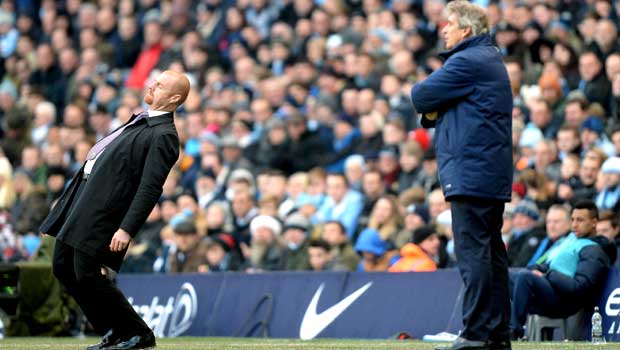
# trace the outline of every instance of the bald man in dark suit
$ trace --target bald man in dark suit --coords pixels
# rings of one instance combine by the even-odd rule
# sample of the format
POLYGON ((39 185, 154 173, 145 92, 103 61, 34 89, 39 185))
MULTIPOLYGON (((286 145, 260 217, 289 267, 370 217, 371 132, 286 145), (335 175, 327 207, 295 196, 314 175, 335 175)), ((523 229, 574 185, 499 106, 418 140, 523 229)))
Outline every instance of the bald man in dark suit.
POLYGON ((103 266, 118 271, 130 242, 143 224, 160 197, 163 184, 179 155, 179 141, 173 118, 174 112, 185 100, 190 88, 189 80, 182 74, 175 71, 164 71, 147 90, 143 101, 149 106, 149 110, 132 116, 128 122, 99 141, 89 152, 87 159, 42 225, 41 232, 56 237, 53 265, 54 274, 78 303, 97 332, 105 335, 100 343, 86 348, 90 350, 104 349, 108 350, 153 348, 156 344, 153 333, 128 302, 120 290, 101 273, 103 266))

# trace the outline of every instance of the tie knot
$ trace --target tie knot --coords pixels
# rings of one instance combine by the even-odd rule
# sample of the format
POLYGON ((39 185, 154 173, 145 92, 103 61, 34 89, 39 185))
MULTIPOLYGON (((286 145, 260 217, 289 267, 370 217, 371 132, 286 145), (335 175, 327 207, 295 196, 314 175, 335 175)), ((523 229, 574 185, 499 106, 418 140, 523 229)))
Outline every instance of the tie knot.
POLYGON ((148 112, 144 111, 133 115, 133 120, 129 123, 132 124, 133 124, 142 119, 148 117, 148 112))

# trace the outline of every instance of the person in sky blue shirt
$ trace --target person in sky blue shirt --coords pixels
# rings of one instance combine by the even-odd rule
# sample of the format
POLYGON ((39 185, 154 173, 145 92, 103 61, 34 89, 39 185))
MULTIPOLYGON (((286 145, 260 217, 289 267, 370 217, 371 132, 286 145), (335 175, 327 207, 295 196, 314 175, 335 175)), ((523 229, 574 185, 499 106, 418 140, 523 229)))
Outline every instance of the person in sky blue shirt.
POLYGON ((345 228, 349 239, 353 238, 359 216, 362 210, 363 200, 361 193, 349 188, 348 182, 345 176, 341 172, 327 175, 327 184, 326 189, 327 197, 313 218, 313 223, 321 223, 334 220, 340 222, 345 228))
MULTIPOLYGON (((576 204, 571 213, 571 226, 572 232, 556 247, 548 251, 544 263, 535 265, 528 270, 514 272, 510 274, 512 285, 512 307, 511 326, 513 340, 524 336, 524 326, 528 314, 536 314, 547 317, 556 318, 565 318, 584 308, 593 307, 604 287, 611 258, 606 247, 612 244, 604 237, 596 237, 596 226, 598 219, 598 209, 593 201, 581 201, 576 204)), ((614 255, 616 248, 612 248, 614 255)))

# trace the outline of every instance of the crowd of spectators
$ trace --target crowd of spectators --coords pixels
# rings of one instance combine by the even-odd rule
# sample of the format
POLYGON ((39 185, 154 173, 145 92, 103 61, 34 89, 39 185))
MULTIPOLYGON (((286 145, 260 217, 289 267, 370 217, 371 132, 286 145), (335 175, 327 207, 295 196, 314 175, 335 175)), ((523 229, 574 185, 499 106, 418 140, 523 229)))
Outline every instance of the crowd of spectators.
MULTIPOLYGON (((180 158, 164 185, 162 197, 128 250, 123 272, 180 272, 306 270, 429 271, 454 265, 450 210, 439 185, 432 130, 422 129, 408 96, 412 86, 440 67, 444 0, 201 0, 102 0, 96 1, 2 0, 0 6, 0 261, 11 262, 34 258, 41 241, 38 227, 95 142, 143 109, 142 94, 156 73, 168 69, 184 71, 192 82, 188 99, 174 117, 182 148, 180 158)), ((490 14, 492 37, 504 57, 514 97, 513 136, 515 170, 512 202, 507 204, 502 232, 512 267, 533 265, 570 230, 570 206, 580 199, 593 199, 606 218, 600 222, 600 234, 617 243, 620 205, 620 47, 617 24, 620 3, 607 0, 568 1, 477 0, 490 14)))

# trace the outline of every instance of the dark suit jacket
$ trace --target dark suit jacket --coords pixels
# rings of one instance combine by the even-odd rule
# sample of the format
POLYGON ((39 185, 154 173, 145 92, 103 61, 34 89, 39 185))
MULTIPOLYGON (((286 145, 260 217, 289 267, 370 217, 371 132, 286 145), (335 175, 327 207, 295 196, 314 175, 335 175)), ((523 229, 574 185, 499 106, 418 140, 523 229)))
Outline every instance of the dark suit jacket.
POLYGON ((163 115, 144 119, 128 127, 113 141, 109 144, 97 160, 87 181, 81 181, 84 167, 79 170, 70 184, 60 197, 58 203, 50 213, 41 226, 41 232, 46 233, 71 246, 97 258, 105 265, 118 271, 126 251, 115 253, 110 252, 109 245, 114 233, 120 228, 126 230, 133 238, 143 224, 161 195, 163 184, 179 155, 179 140, 173 121, 173 113, 163 115))

